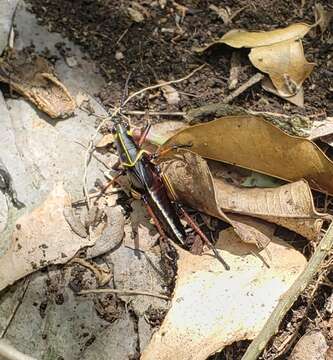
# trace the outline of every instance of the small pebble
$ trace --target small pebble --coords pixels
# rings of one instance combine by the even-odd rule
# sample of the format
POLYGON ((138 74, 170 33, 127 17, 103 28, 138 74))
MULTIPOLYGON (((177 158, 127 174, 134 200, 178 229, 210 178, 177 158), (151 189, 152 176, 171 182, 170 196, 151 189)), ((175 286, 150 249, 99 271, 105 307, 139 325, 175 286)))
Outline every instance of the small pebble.
POLYGON ((288 360, 326 360, 326 354, 328 347, 326 340, 323 334, 319 330, 315 330, 307 333, 301 337, 301 338, 295 346, 288 360))
POLYGON ((115 58, 115 59, 119 61, 120 60, 124 59, 124 54, 120 51, 116 51, 115 58))

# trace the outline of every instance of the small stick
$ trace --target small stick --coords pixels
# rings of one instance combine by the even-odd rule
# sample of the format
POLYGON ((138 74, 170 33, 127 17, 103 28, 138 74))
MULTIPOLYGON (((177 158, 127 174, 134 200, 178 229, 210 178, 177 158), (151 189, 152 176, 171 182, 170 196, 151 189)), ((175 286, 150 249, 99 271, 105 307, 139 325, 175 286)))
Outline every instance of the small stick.
POLYGON ((20 295, 16 304, 12 311, 12 312, 8 320, 6 325, 2 331, 0 335, 0 339, 4 337, 6 334, 19 308, 22 303, 27 290, 30 282, 30 278, 26 278, 24 282, 22 294, 20 295))
POLYGON ((241 67, 241 57, 239 52, 238 51, 234 51, 232 54, 231 58, 230 71, 228 82, 228 86, 229 90, 234 90, 236 87, 238 83, 239 79, 239 75, 241 67))
POLYGON ((265 76, 264 74, 260 73, 256 73, 256 74, 252 76, 249 80, 244 83, 238 88, 230 94, 225 98, 224 97, 223 103, 229 103, 237 97, 242 93, 255 84, 262 80, 265 76))
POLYGON ((320 267, 326 256, 331 251, 333 244, 333 222, 320 242, 302 274, 297 279, 289 289, 281 298, 279 302, 263 328, 250 345, 241 360, 256 360, 260 354, 264 349, 271 338, 278 330, 280 324, 286 313, 304 290, 315 275, 320 267))
POLYGON ((98 293, 96 294, 102 293, 106 293, 117 294, 125 296, 141 295, 160 298, 166 300, 170 300, 170 297, 169 297, 165 295, 153 293, 145 291, 138 290, 116 289, 112 289, 106 288, 108 289, 96 289, 82 290, 76 294, 80 295, 83 295, 93 293, 98 293))
POLYGON ((183 117, 187 114, 184 112, 167 112, 145 111, 129 110, 125 110, 124 109, 123 114, 128 115, 139 115, 158 116, 178 116, 183 117))

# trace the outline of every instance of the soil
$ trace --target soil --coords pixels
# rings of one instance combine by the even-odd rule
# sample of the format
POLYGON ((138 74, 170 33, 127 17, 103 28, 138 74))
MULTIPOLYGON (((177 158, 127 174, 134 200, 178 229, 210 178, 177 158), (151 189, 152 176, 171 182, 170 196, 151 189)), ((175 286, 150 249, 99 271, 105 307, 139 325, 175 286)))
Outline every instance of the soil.
MULTIPOLYGON (((184 77, 202 64, 208 64, 189 79, 175 85, 182 100, 176 105, 169 105, 158 90, 129 103, 127 110, 184 111, 213 102, 219 102, 229 93, 228 82, 232 49, 225 46, 216 46, 200 57, 192 48, 201 46, 221 36, 229 30, 237 28, 252 30, 270 30, 297 22, 315 23, 314 0, 303 1, 275 0, 224 0, 223 7, 229 7, 232 14, 241 9, 229 24, 224 24, 214 11, 208 9, 210 5, 222 6, 219 0, 205 0, 167 1, 163 10, 159 1, 147 0, 138 0, 144 19, 139 24, 132 20, 127 11, 133 2, 126 0, 117 1, 107 0, 98 1, 92 0, 28 0, 40 23, 47 26, 50 31, 58 32, 80 45, 90 58, 95 61, 98 69, 108 82, 99 95, 105 106, 115 106, 119 104, 126 80, 131 72, 129 88, 130 92, 155 84, 159 80, 170 80, 184 77), (184 17, 178 4, 186 5, 187 9, 184 17)), ((332 53, 333 41, 329 37, 329 30, 322 34, 314 28, 303 40, 304 50, 307 60, 317 63, 311 75, 304 83, 304 110, 276 96, 264 91, 260 84, 256 84, 236 98, 231 104, 249 109, 290 114, 304 114, 320 119, 326 116, 333 116, 333 58, 332 53)), ((274 359, 278 355, 280 359, 285 359, 290 351, 289 347, 283 348, 284 340, 294 333, 298 333, 294 340, 287 343, 291 348, 299 336, 309 329, 317 327, 322 330, 328 342, 333 344, 333 327, 330 323, 331 315, 327 308, 327 302, 332 291, 330 286, 321 285, 315 296, 307 297, 311 292, 309 288, 297 302, 284 320, 279 333, 267 348, 261 359, 274 359)), ((211 359, 240 359, 249 342, 245 341, 230 346, 221 353, 211 359)), ((248 59, 246 50, 241 50, 242 69, 240 76, 240 84, 257 72, 248 59)), ((152 311, 148 319, 158 327, 163 316, 152 311)), ((70 56, 70 49, 65 48, 59 43, 59 52, 64 56, 70 56)), ((117 304, 111 304, 113 317, 110 321, 117 317, 117 304)), ((327 272, 327 280, 333 281, 332 273, 327 272)), ((140 123, 142 116, 133 120, 140 123)), ((73 283, 73 288, 81 285, 73 283)))
MULTIPOLYGON (((136 110, 154 109, 160 111, 173 111, 186 110, 212 102, 218 102, 229 93, 227 84, 229 76, 230 60, 232 49, 224 46, 217 47, 202 56, 195 53, 192 48, 208 43, 232 29, 239 28, 253 30, 270 30, 297 22, 314 23, 314 0, 306 1, 302 9, 299 1, 277 0, 260 0, 251 2, 244 0, 225 0, 222 5, 230 8, 232 14, 247 5, 227 26, 214 11, 209 10, 209 5, 221 6, 220 1, 195 0, 182 2, 189 9, 184 18, 174 2, 169 1, 163 10, 158 1, 146 0, 139 1, 145 18, 141 23, 134 22, 129 16, 127 10, 131 2, 126 0, 118 1, 106 0, 102 1, 84 0, 67 1, 63 0, 29 0, 33 12, 37 14, 40 23, 46 25, 50 31, 59 32, 80 45, 98 65, 101 73, 105 76, 109 84, 101 94, 105 103, 111 105, 119 103, 126 78, 131 72, 130 91, 137 90, 156 83, 157 80, 169 80, 183 77, 201 64, 207 63, 207 66, 188 80, 177 84, 177 90, 181 92, 181 101, 176 105, 168 105, 161 95, 151 98, 144 97, 129 105, 136 110)), ((263 90, 258 83, 236 99, 233 104, 256 110, 291 113, 303 113, 320 116, 333 114, 332 89, 333 83, 332 44, 327 33, 322 35, 317 30, 313 30, 302 40, 307 60, 316 63, 314 70, 304 84, 305 109, 301 109, 263 90)), ((249 63, 246 50, 242 52, 242 70, 240 81, 245 81, 257 71, 249 63)))

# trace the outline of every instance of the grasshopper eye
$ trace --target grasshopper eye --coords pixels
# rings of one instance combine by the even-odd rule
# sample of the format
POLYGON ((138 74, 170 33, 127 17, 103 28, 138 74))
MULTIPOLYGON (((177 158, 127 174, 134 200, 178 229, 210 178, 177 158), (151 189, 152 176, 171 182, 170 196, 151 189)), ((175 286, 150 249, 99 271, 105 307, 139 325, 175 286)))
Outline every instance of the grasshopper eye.
POLYGON ((111 133, 115 135, 117 131, 116 131, 115 127, 112 127, 111 129, 111 133))

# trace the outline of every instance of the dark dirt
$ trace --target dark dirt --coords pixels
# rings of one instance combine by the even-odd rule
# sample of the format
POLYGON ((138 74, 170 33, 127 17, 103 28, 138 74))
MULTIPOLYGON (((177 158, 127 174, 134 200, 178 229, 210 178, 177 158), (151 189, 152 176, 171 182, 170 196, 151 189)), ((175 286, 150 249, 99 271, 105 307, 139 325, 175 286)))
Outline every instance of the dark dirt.
MULTIPOLYGON (((306 1, 303 9, 300 8, 300 1, 277 0, 273 1, 262 0, 249 2, 245 0, 228 0, 223 2, 223 6, 229 6, 232 13, 246 5, 250 5, 238 14, 228 26, 213 11, 208 9, 209 5, 221 6, 220 1, 195 0, 183 2, 189 10, 183 20, 181 12, 169 1, 164 9, 160 8, 158 1, 139 1, 147 15, 142 23, 134 23, 126 12, 130 2, 125 0, 118 2, 107 0, 103 1, 81 0, 70 1, 62 0, 29 0, 33 12, 37 14, 40 23, 48 26, 49 30, 59 32, 80 45, 99 66, 100 71, 110 83, 102 93, 103 100, 111 105, 118 104, 127 75, 131 72, 130 91, 136 90, 156 83, 157 80, 169 80, 183 77, 201 64, 206 62, 208 66, 189 79, 177 85, 177 89, 181 92, 181 102, 176 106, 167 105, 161 95, 153 98, 144 97, 129 105, 136 110, 154 109, 160 111, 186 110, 212 102, 220 101, 228 92, 227 82, 229 75, 231 48, 220 47, 200 57, 191 48, 208 43, 232 29, 239 28, 254 30, 270 30, 297 22, 314 23, 314 0, 306 1), (124 55, 123 59, 117 61, 115 57, 119 51, 124 55)), ((330 53, 333 43, 328 41, 328 34, 321 35, 314 30, 303 39, 307 61, 314 61, 317 65, 310 77, 304 82, 305 100, 305 109, 301 110, 295 106, 265 91, 257 84, 236 99, 233 104, 257 110, 292 113, 298 112, 321 116, 326 113, 332 116, 333 112, 332 97, 332 61, 330 53)), ((241 80, 245 81, 256 71, 250 64, 246 56, 242 56, 243 70, 241 80)))
MULTIPOLYGON (((145 18, 143 22, 137 24, 128 16, 127 9, 132 1, 92 0, 28 0, 40 23, 47 26, 50 31, 58 32, 80 45, 95 63, 109 84, 99 94, 105 105, 114 106, 119 104, 126 79, 131 72, 130 92, 155 84, 159 80, 170 80, 184 77, 202 64, 208 64, 189 79, 180 83, 175 86, 180 93, 181 101, 176 105, 168 105, 160 92, 153 92, 129 103, 127 110, 184 111, 210 103, 220 101, 229 94, 228 81, 232 50, 225 46, 214 47, 202 56, 193 53, 192 48, 208 43, 234 28, 253 30, 270 30, 297 22, 314 23, 314 0, 303 1, 305 6, 301 9, 301 1, 275 0, 226 0, 222 3, 218 0, 189 0, 176 2, 187 6, 188 10, 184 19, 179 8, 174 1, 168 1, 165 8, 161 9, 158 1, 146 0, 137 1, 142 5, 145 18), (209 7, 212 3, 218 7, 230 7, 232 13, 247 5, 227 26, 209 7), (116 60, 116 54, 119 59, 120 52, 123 58, 116 60)), ((316 30, 312 30, 303 40, 304 50, 307 60, 317 63, 311 75, 304 83, 304 94, 305 108, 301 109, 263 90, 260 84, 253 86, 234 100, 232 104, 248 109, 291 114, 307 114, 320 119, 326 116, 333 116, 333 41, 329 37, 332 28, 322 35, 316 30)), ((331 286, 320 285, 314 296, 310 296, 312 288, 306 290, 288 313, 277 335, 266 349, 261 359, 270 360, 275 358, 286 359, 297 339, 309 329, 321 328, 329 344, 333 345, 333 326, 330 322, 331 315, 327 310, 327 300, 332 292, 331 286), (283 348, 284 340, 296 331, 298 335, 283 348)), ((210 359, 240 359, 249 342, 243 340, 228 347, 221 354, 215 355, 210 359)), ((112 297, 99 304, 100 316, 105 317, 105 309, 112 322, 118 315, 118 305, 112 297)), ((249 62, 246 50, 241 50, 242 71, 240 75, 240 83, 245 82, 257 71, 249 62)), ((159 326, 164 314, 156 313, 153 308, 147 315, 152 326, 159 326)), ((81 288, 80 274, 76 274, 76 281, 71 282, 71 287, 77 291, 81 288)), ((64 56, 71 51, 59 44, 60 55, 64 56)), ((326 280, 332 284, 333 278, 332 273, 326 272, 326 280)), ((307 256, 313 251, 303 248, 307 256)), ((321 1, 328 8, 327 1, 321 1)))

